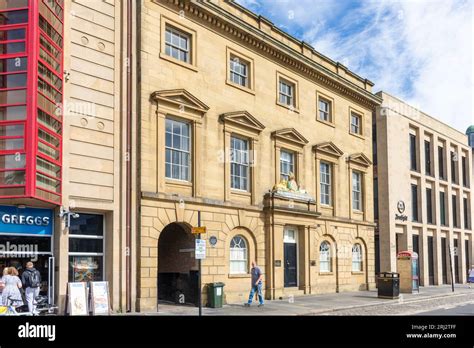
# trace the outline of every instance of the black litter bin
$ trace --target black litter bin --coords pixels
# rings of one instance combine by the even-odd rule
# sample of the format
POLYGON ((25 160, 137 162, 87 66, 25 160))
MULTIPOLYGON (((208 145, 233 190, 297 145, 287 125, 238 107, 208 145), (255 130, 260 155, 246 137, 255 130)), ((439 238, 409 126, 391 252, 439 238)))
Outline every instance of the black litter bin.
POLYGON ((398 273, 390 272, 383 272, 378 275, 377 279, 378 297, 380 298, 397 299, 399 298, 400 280, 398 273))
POLYGON ((208 306, 212 308, 222 308, 223 304, 223 296, 224 298, 223 288, 225 284, 221 282, 217 282, 215 283, 209 283, 207 289, 208 287, 208 306))

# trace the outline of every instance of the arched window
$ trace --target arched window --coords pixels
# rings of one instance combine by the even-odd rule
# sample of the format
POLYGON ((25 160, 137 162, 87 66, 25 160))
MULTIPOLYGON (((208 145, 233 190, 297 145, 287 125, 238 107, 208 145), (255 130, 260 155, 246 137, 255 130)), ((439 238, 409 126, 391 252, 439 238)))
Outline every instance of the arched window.
POLYGON ((320 248, 320 272, 331 272, 331 257, 330 244, 325 241, 321 243, 320 248))
POLYGON ((248 274, 248 250, 246 241, 243 236, 237 235, 231 240, 230 247, 230 274, 248 274))
POLYGON ((352 271, 354 271, 358 272, 362 271, 362 249, 360 244, 354 244, 352 248, 352 271))

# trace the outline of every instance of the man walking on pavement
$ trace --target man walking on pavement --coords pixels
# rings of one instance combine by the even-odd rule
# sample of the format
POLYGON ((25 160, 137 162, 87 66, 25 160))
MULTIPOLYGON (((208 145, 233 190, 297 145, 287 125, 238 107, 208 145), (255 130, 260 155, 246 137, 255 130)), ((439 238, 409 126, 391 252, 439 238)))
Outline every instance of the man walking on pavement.
POLYGON ((36 298, 39 294, 41 282, 41 276, 39 271, 34 268, 34 265, 32 261, 26 263, 26 269, 22 275, 22 282, 25 289, 25 295, 28 306, 29 312, 36 315, 36 298))
POLYGON ((258 307, 264 306, 264 302, 262 292, 262 286, 263 274, 261 270, 256 264, 253 260, 252 262, 251 277, 251 290, 249 296, 248 302, 244 304, 245 306, 249 307, 251 304, 254 296, 257 291, 259 303, 258 307))

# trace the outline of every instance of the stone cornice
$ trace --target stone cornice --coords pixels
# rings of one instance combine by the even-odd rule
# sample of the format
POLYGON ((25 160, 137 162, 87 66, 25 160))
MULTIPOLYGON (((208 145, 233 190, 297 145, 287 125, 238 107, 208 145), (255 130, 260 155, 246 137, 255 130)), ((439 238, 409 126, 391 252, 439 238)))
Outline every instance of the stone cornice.
POLYGON ((188 0, 159 0, 160 3, 169 3, 188 13, 190 17, 194 17, 202 21, 207 21, 209 25, 230 35, 236 40, 251 46, 267 55, 271 56, 282 64, 315 81, 324 85, 329 88, 345 95, 357 102, 371 109, 381 104, 381 98, 347 80, 300 53, 280 42, 269 35, 238 18, 211 1, 195 2, 191 2, 188 0))

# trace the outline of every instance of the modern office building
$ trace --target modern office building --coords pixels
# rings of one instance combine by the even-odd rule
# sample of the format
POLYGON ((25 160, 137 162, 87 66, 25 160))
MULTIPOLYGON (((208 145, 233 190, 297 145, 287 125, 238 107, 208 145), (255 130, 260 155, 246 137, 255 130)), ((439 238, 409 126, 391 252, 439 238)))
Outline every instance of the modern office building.
POLYGON ((382 107, 378 108, 374 120, 376 131, 375 180, 377 188, 376 220, 378 224, 376 238, 379 248, 379 271, 396 271, 396 252, 408 250, 417 252, 419 256, 419 267, 420 285, 425 286, 451 283, 451 273, 455 283, 465 283, 467 271, 471 266, 473 247, 472 222, 472 151, 468 144, 467 136, 383 91, 376 94, 383 99, 382 107))

